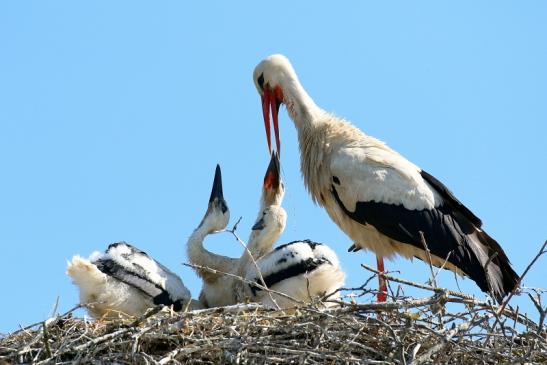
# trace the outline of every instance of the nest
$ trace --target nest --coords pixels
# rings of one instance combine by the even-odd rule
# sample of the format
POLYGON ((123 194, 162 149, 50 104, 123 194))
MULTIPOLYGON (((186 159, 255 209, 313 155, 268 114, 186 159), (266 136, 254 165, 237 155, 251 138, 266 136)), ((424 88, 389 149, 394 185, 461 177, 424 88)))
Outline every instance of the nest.
POLYGON ((435 363, 488 364, 523 362, 547 363, 547 336, 543 322, 547 313, 541 302, 543 291, 537 290, 527 293, 540 313, 539 320, 535 321, 507 305, 498 306, 458 293, 428 285, 412 283, 386 275, 389 280, 429 290, 431 295, 420 298, 398 296, 385 303, 357 303, 367 291, 364 287, 351 289, 355 296, 349 301, 338 301, 339 307, 325 309, 320 302, 288 311, 266 309, 255 303, 177 313, 156 307, 138 319, 112 321, 93 321, 73 316, 73 310, 20 330, 0 339, 0 363, 65 363, 69 362, 139 364, 197 363, 324 364, 412 364, 435 363))

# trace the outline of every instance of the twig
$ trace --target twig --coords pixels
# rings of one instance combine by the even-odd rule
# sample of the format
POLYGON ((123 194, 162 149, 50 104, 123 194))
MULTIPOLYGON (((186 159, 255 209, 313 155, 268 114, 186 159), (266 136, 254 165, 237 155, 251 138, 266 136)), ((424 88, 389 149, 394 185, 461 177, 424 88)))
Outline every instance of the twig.
MULTIPOLYGON (((75 348, 70 348, 56 354, 55 356, 60 356, 72 352, 80 352, 92 346, 116 337, 121 334, 134 330, 131 328, 125 328, 114 332, 98 337, 89 341, 85 343, 74 347, 75 348)), ((53 356, 49 356, 49 357, 41 361, 36 363, 36 365, 49 363, 53 360, 53 356)))
MULTIPOLYGON (((456 301, 450 298, 446 301, 454 303, 458 302, 490 309, 493 307, 491 303, 479 300, 472 296, 467 294, 443 288, 435 288, 429 285, 419 283, 399 278, 386 274, 384 274, 373 268, 365 264, 361 264, 361 267, 372 272, 385 276, 387 280, 411 286, 418 288, 435 292, 446 292, 448 295, 462 299, 462 301, 456 301)), ((536 328, 537 325, 530 320, 522 316, 516 316, 514 312, 508 308, 504 308, 502 313, 508 316, 519 321, 519 323, 536 328)))
POLYGON ((421 242, 423 246, 426 253, 428 259, 427 262, 429 266, 431 275, 431 283, 434 288, 437 288, 436 277, 433 267, 432 262, 432 257, 428 246, 423 232, 419 231, 421 242))
POLYGON ((500 321, 500 316, 503 311, 518 289, 523 279, 528 272, 535 263, 542 255, 546 253, 547 240, 546 240, 536 255, 528 265, 522 274, 517 281, 515 287, 503 302, 500 306, 496 312, 496 318, 494 322, 493 327, 495 327, 500 321))
POLYGON ((256 310, 259 309, 263 309, 262 305, 258 303, 248 303, 246 304, 237 304, 229 306, 210 308, 202 309, 198 309, 187 313, 188 316, 199 316, 205 314, 217 314, 224 313, 222 314, 233 313, 238 313, 246 311, 256 310))
POLYGON ((149 309, 141 316, 135 319, 132 323, 127 326, 129 327, 135 327, 137 326, 145 320, 151 317, 162 310, 165 306, 161 305, 159 305, 149 309))
MULTIPOLYGON (((361 303, 357 304, 340 301, 331 301, 345 306, 344 312, 361 311, 371 310, 374 311, 388 311, 400 309, 405 309, 424 306, 428 306, 433 304, 437 304, 443 301, 447 300, 445 292, 441 292, 427 298, 411 300, 405 300, 389 302, 361 303)), ((340 309, 326 309, 327 313, 332 310, 337 311, 340 309)))
POLYGON ((502 313, 506 306, 514 295, 521 283, 523 279, 535 263, 543 254, 547 253, 546 246, 547 248, 547 240, 546 240, 539 251, 536 255, 528 265, 522 274, 517 281, 515 287, 508 296, 499 308, 498 313, 502 313))
POLYGON ((191 268, 203 270, 218 274, 223 275, 237 279, 244 283, 253 285, 262 290, 268 291, 274 294, 281 296, 294 302, 300 305, 306 304, 305 303, 288 295, 284 293, 273 290, 255 282, 234 274, 225 272, 207 267, 195 264, 183 263, 183 265, 191 268))
MULTIPOLYGON (((39 322, 37 322, 30 325, 28 325, 19 329, 19 330, 13 332, 9 335, 16 335, 22 332, 37 326, 43 324, 43 321, 39 322)), ((79 304, 77 305, 66 312, 59 316, 57 317, 65 317, 69 314, 81 308, 85 307, 85 305, 79 304)))
POLYGON ((538 298, 534 298, 534 297, 531 293, 527 293, 532 302, 536 308, 539 314, 537 334, 541 334, 542 331, 543 333, 543 324, 547 315, 547 307, 543 308, 541 301, 541 297, 540 295, 536 293, 537 297, 538 298))
MULTIPOLYGON (((428 246, 423 232, 419 231, 421 242, 426 252, 428 260, 428 264, 430 269, 431 277, 431 283, 434 288, 437 289, 436 275, 434 271, 432 261, 432 257, 428 246)), ((441 312, 443 312, 442 311, 444 307, 441 302, 441 309, 440 307, 437 314, 438 318, 440 327, 443 328, 442 318, 443 316, 441 312)))
POLYGON ((42 326, 43 336, 43 341, 47 356, 50 357, 52 356, 51 348, 49 342, 49 336, 48 334, 46 322, 44 321, 42 326))
POLYGON ((430 359, 430 357, 442 350, 451 339, 457 334, 464 331, 468 330, 470 327, 478 325, 484 322, 492 317, 486 316, 477 320, 475 315, 471 320, 464 323, 460 325, 454 329, 449 331, 446 336, 442 340, 442 342, 437 344, 432 347, 426 352, 418 357, 412 362, 409 364, 416 365, 423 363, 430 359))
POLYGON ((436 288, 430 285, 422 284, 407 280, 399 278, 386 274, 382 273, 379 271, 365 264, 361 264, 361 267, 365 268, 365 269, 380 275, 384 276, 387 280, 407 285, 416 287, 422 289, 437 292, 445 292, 453 296, 465 299, 474 300, 476 299, 472 296, 464 293, 458 292, 443 288, 436 288))
POLYGON ((57 296, 54 306, 52 309, 50 316, 51 317, 49 318, 58 316, 58 315, 57 311, 59 306, 60 300, 60 296, 57 296))
MULTIPOLYGON (((231 233, 240 244, 244 248, 245 254, 249 256, 255 267, 261 283, 263 287, 268 288, 263 277, 260 269, 255 259, 245 243, 243 241, 238 235, 236 231, 238 225, 242 219, 242 217, 240 217, 231 230, 227 230, 227 232, 231 233)), ((281 309, 272 295, 270 291, 267 292, 271 300, 274 304, 277 310, 281 309)), ((241 258, 239 262, 238 274, 241 276, 243 275, 241 264, 242 260, 241 258)))

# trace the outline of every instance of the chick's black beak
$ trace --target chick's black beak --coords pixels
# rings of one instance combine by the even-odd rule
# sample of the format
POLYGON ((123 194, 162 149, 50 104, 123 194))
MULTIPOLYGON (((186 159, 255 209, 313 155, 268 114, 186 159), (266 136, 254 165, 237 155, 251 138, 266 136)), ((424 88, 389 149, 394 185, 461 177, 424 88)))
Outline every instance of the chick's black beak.
POLYGON ((214 180, 210 197, 209 201, 210 203, 214 201, 216 199, 220 201, 220 200, 224 200, 223 194, 222 183, 222 179, 220 166, 217 164, 215 172, 214 180))

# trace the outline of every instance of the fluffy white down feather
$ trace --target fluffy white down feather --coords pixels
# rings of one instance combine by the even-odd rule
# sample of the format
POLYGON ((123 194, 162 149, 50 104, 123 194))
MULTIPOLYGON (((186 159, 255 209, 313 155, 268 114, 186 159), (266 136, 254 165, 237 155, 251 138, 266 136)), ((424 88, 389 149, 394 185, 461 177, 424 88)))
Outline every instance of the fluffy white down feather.
MULTIPOLYGON (((341 269, 337 255, 327 246, 318 244, 313 249, 307 242, 297 241, 273 251, 256 261, 263 277, 279 272, 308 259, 314 259, 323 261, 318 267, 311 271, 295 275, 271 285, 270 289, 284 294, 301 302, 308 303, 327 294, 333 293, 344 284, 345 274, 341 269)), ((248 285, 246 288, 248 297, 254 300, 261 302, 267 307, 275 308, 272 297, 280 308, 291 308, 298 304, 294 301, 278 294, 269 295, 266 291, 260 290, 254 295, 248 285)), ((255 281, 258 275, 256 266, 252 265, 247 270, 246 279, 255 281)), ((329 298, 332 299, 339 297, 338 292, 329 298)), ((331 303, 325 302, 328 307, 331 303)))
POLYGON ((149 308, 154 306, 150 298, 138 290, 103 273, 93 264, 88 260, 79 256, 74 256, 68 264, 67 273, 72 279, 74 284, 79 287, 80 295, 80 303, 86 305, 91 316, 98 319, 102 318, 111 319, 127 316, 137 316, 142 314, 149 308))
POLYGON ((135 264, 145 271, 147 279, 160 287, 165 289, 170 295, 173 300, 181 299, 187 301, 191 296, 190 292, 185 286, 179 276, 175 274, 163 265, 152 258, 145 253, 137 249, 130 245, 122 243, 118 243, 117 245, 109 247, 106 253, 99 252, 95 252, 89 257, 92 263, 102 259, 109 259, 113 260, 119 265, 121 265, 129 271, 134 270, 135 264))
POLYGON ((145 313, 147 309, 155 306, 153 299, 143 288, 139 288, 139 284, 145 283, 149 286, 154 285, 168 292, 172 301, 181 300, 184 305, 190 301, 190 309, 201 307, 191 299, 191 294, 178 276, 145 253, 128 244, 121 242, 110 246, 106 252, 95 252, 91 254, 89 260, 76 255, 68 262, 67 273, 72 279, 74 284, 79 287, 80 295, 80 303, 87 305, 89 313, 96 318, 117 318, 123 316, 139 316, 145 313), (145 275, 144 279, 128 274, 128 278, 136 278, 131 283, 136 285, 130 285, 112 276, 106 274, 99 270, 97 263, 102 260, 111 260, 128 273, 134 273, 136 268, 140 269, 139 273, 145 275))

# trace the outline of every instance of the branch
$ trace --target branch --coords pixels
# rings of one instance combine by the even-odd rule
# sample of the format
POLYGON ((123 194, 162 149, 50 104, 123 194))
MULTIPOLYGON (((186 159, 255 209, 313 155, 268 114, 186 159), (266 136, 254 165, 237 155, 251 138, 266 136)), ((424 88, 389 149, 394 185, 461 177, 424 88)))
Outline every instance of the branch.
POLYGON ((292 301, 300 305, 304 305, 305 303, 288 295, 284 293, 273 290, 266 287, 253 281, 246 279, 238 275, 233 274, 224 272, 207 267, 199 265, 193 264, 183 263, 184 266, 190 267, 196 269, 204 270, 209 272, 218 274, 223 275, 234 278, 244 283, 253 285, 257 287, 262 290, 264 290, 283 297, 292 301))
MULTIPOLYGON (((418 288, 435 292, 444 292, 453 297, 460 298, 459 302, 449 297, 446 301, 456 303, 461 303, 480 306, 487 309, 492 309, 493 307, 491 303, 479 300, 470 295, 442 288, 435 288, 429 285, 422 284, 399 278, 386 274, 382 273, 375 269, 365 264, 360 264, 363 268, 379 275, 383 275, 388 280, 411 286, 418 288)), ((503 314, 518 321, 519 323, 536 328, 538 327, 535 323, 522 315, 516 315, 514 311, 507 308, 503 308, 503 314)))
MULTIPOLYGON (((56 319, 64 317, 77 310, 87 306, 80 304, 77 305, 66 312, 62 314, 55 317, 50 318, 45 321, 46 325, 51 325, 51 323, 55 322, 56 319)), ((38 325, 40 325, 44 324, 44 321, 40 321, 24 327, 22 327, 18 330, 11 333, 10 335, 15 335, 32 328, 38 325)))
POLYGON ((464 293, 458 292, 443 288, 437 288, 430 285, 417 283, 415 282, 399 278, 383 273, 365 264, 361 264, 361 267, 377 274, 385 277, 386 280, 392 281, 426 290, 437 292, 445 292, 450 295, 464 299, 468 299, 474 301, 476 300, 475 297, 464 293))
MULTIPOLYGON (((263 277, 260 269, 256 262, 256 261, 252 254, 246 245, 236 232, 237 226, 243 218, 241 216, 231 230, 225 230, 228 232, 233 234, 236 240, 241 244, 244 249, 246 254, 250 257, 256 269, 261 283, 263 287, 268 288, 263 277)), ((273 297, 270 291, 267 292, 271 300, 275 305, 277 310, 281 310, 277 302, 273 297)), ((241 261, 242 260, 240 257, 239 264, 238 272, 241 276, 242 272, 241 261)))
POLYGON ((431 283, 434 288, 437 288, 436 277, 433 267, 432 262, 432 257, 429 249, 423 232, 419 231, 421 242, 423 246, 426 253, 428 259, 427 262, 429 266, 431 275, 431 283))
POLYGON ((428 361, 431 356, 441 351, 456 334, 466 331, 470 328, 480 324, 491 318, 492 315, 488 315, 476 320, 476 315, 474 315, 472 319, 468 321, 463 323, 455 328, 449 331, 445 337, 443 337, 441 342, 433 346, 427 351, 423 354, 418 357, 413 361, 408 364, 410 365, 417 365, 428 361))
MULTIPOLYGON (((447 301, 447 294, 444 292, 439 292, 430 297, 412 300, 405 300, 390 302, 360 303, 349 303, 341 301, 335 301, 330 301, 347 307, 341 312, 364 311, 388 311, 392 310, 405 309, 442 303, 443 301, 447 301)), ((340 309, 335 308, 333 309, 327 309, 327 311, 340 311, 340 309)))
POLYGON ((522 274, 519 278, 513 290, 502 304, 499 310, 498 309, 498 314, 502 313, 506 306, 514 295, 518 288, 522 282, 523 279, 535 263, 543 254, 547 253, 547 240, 546 240, 539 251, 536 255, 528 265, 522 274))

